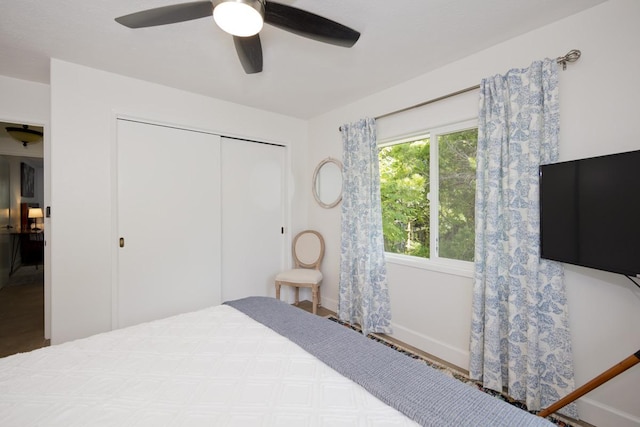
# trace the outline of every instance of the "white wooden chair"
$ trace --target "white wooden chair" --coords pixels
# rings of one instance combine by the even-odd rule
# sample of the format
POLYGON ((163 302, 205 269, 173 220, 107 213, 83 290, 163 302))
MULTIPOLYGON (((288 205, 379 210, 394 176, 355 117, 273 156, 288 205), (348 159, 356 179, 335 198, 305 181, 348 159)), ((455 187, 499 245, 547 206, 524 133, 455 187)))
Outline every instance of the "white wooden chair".
POLYGON ((321 263, 324 256, 325 246, 323 237, 317 231, 311 230, 305 230, 296 235, 292 243, 292 252, 294 263, 294 268, 280 273, 275 277, 276 299, 280 299, 280 290, 282 285, 291 286, 295 288, 295 304, 299 305, 299 290, 301 287, 306 288, 310 288, 312 293, 312 310, 315 315, 317 311, 317 308, 321 303, 320 285, 323 278, 320 268, 321 263))

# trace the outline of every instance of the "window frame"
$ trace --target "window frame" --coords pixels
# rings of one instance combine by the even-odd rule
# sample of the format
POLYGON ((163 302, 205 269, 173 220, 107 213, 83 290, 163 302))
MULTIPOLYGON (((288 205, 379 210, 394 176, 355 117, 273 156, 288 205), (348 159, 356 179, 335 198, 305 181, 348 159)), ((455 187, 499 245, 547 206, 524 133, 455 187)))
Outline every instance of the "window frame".
POLYGON ((386 260, 391 263, 417 268, 457 275, 465 277, 473 277, 474 269, 474 262, 441 257, 439 255, 439 151, 438 136, 478 128, 478 119, 469 119, 445 125, 437 126, 407 135, 388 138, 378 143, 378 149, 422 139, 429 137, 430 160, 429 171, 429 191, 428 196, 430 203, 430 228, 431 232, 429 236, 430 258, 424 258, 410 255, 385 252, 386 260))

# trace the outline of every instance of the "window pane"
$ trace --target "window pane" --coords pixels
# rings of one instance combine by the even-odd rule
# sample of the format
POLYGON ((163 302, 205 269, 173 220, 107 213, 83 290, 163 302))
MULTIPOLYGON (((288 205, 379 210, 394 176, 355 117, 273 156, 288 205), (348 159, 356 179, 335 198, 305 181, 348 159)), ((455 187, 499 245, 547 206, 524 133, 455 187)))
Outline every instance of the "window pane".
POLYGON ((414 141, 381 148, 379 152, 383 229, 385 244, 385 251, 395 253, 429 258, 429 202, 427 198, 429 190, 429 138, 414 141))
POLYGON ((475 203, 477 128, 438 136, 439 162, 439 230, 438 253, 439 257, 468 261, 474 261, 474 243, 475 225, 474 221, 475 203))

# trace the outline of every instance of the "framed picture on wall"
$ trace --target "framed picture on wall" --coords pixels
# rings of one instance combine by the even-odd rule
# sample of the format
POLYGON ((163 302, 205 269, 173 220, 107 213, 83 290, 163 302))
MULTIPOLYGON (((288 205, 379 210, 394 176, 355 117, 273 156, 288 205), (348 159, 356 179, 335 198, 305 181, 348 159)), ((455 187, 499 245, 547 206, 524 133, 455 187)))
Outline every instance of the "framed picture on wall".
POLYGON ((35 171, 33 167, 23 162, 21 164, 21 197, 34 197, 35 176, 35 171))

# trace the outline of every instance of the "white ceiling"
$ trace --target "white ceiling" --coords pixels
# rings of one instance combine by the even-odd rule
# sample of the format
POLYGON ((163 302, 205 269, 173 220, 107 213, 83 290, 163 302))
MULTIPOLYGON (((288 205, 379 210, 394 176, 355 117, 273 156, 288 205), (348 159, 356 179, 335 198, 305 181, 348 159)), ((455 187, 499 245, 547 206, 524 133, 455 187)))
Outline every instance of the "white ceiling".
POLYGON ((117 24, 113 18, 142 10, 179 3, 181 0, 3 0, 0 9, 0 75, 45 83, 49 83, 49 61, 51 57, 299 118, 310 118, 412 78, 513 37, 601 3, 606 0, 406 0, 394 1, 372 0, 281 0, 277 2, 309 11, 344 24, 362 33, 360 40, 350 49, 319 43, 267 25, 260 34, 264 55, 264 72, 246 76, 237 58, 231 37, 215 26, 212 17, 165 26, 133 30, 117 24))

